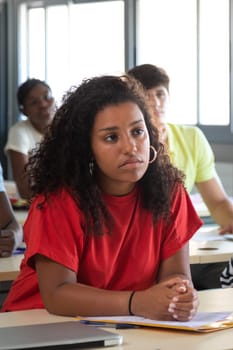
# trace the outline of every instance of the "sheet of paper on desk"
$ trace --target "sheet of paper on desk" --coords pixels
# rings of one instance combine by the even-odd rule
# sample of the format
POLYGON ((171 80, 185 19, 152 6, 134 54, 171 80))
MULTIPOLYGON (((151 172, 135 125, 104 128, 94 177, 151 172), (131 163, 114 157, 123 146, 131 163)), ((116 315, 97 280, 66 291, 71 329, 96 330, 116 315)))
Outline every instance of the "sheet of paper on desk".
POLYGON ((208 241, 224 241, 228 240, 233 241, 233 234, 231 233, 227 233, 223 235, 220 235, 219 232, 219 226, 215 225, 204 225, 197 231, 191 239, 193 241, 201 242, 208 241))
POLYGON ((97 317, 93 317, 81 318, 83 319, 95 322, 100 322, 118 324, 133 324, 143 326, 152 327, 169 328, 173 328, 179 330, 183 330, 199 332, 211 332, 216 331, 227 328, 233 327, 233 312, 200 312, 190 321, 186 322, 170 321, 164 321, 147 319, 142 317, 132 316, 97 317))
POLYGON ((214 241, 222 241, 226 240, 226 236, 225 238, 224 235, 220 235, 219 232, 219 226, 215 226, 212 225, 208 226, 204 226, 199 229, 194 235, 192 238, 192 241, 214 241))

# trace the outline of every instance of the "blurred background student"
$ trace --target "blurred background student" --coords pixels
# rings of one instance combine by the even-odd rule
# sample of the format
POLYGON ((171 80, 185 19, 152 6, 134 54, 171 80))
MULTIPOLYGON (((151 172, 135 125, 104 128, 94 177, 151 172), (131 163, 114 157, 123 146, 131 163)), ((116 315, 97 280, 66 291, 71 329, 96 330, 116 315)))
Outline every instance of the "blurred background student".
POLYGON ((53 118, 55 110, 55 104, 51 89, 47 83, 38 79, 29 79, 19 86, 17 93, 17 101, 20 112, 25 115, 27 119, 19 121, 9 129, 7 142, 5 146, 5 151, 8 156, 11 165, 13 178, 16 183, 19 194, 21 198, 27 199, 30 197, 30 193, 27 175, 25 171, 25 165, 27 164, 29 152, 32 151, 41 140, 47 127, 51 122, 53 118))
MULTIPOLYGON (((161 140, 166 146, 172 162, 176 166, 186 174, 185 184, 186 188, 190 193, 194 185, 195 185, 215 222, 220 225, 220 233, 233 232, 233 205, 225 192, 215 169, 215 164, 214 155, 210 145, 202 131, 197 127, 193 126, 175 125, 166 121, 166 116, 169 97, 169 84, 170 80, 165 70, 152 64, 141 64, 129 70, 128 74, 140 81, 147 93, 153 121, 159 130, 161 140)), ((220 287, 219 275, 226 263, 218 263, 216 264, 197 264, 191 266, 192 276, 195 288, 199 289, 214 288, 220 287)))

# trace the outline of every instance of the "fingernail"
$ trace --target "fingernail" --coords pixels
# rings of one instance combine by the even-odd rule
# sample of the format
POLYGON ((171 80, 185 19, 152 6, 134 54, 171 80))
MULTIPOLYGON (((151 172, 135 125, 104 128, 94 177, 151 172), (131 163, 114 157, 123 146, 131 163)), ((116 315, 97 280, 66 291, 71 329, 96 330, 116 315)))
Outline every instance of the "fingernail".
POLYGON ((173 313, 174 313, 174 309, 169 307, 168 310, 168 312, 173 313))
POLYGON ((173 309, 177 306, 173 303, 170 303, 169 306, 169 308, 173 308, 173 309))
POLYGON ((179 316, 175 314, 171 315, 173 316, 173 318, 177 319, 178 317, 179 316))
POLYGON ((177 297, 173 297, 172 301, 175 302, 179 301, 178 300, 178 298, 177 297))

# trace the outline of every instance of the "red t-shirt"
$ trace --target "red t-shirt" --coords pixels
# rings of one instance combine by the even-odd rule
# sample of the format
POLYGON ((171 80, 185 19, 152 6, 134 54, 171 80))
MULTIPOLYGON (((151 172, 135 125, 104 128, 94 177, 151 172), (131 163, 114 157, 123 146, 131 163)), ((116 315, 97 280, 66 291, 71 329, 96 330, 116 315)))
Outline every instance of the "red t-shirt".
POLYGON ((85 231, 85 218, 83 214, 67 191, 63 190, 54 194, 45 203, 42 209, 36 207, 43 199, 42 195, 35 199, 31 206, 29 214, 24 226, 25 243, 27 247, 19 276, 14 282, 1 311, 8 311, 38 308, 45 308, 39 292, 36 272, 33 267, 33 255, 41 254, 58 263, 65 266, 77 274, 77 282, 101 288, 113 290, 143 290, 155 283, 159 267, 160 261, 166 259, 178 251, 191 237, 202 224, 194 209, 188 195, 181 185, 177 191, 171 210, 171 224, 166 229, 162 219, 154 226, 151 213, 141 207, 139 191, 137 187, 128 195, 120 197, 106 195, 102 195, 112 216, 116 219, 112 234, 106 234, 97 237, 92 235, 86 236, 85 231))

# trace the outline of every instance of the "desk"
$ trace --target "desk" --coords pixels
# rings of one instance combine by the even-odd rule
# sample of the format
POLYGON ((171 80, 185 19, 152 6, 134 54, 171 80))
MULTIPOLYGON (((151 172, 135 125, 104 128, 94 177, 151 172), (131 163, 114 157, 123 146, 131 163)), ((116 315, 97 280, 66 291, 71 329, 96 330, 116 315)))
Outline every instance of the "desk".
POLYGON ((18 255, 13 255, 7 258, 1 258, 0 261, 0 281, 7 281, 14 280, 17 276, 19 272, 20 266, 22 260, 24 255, 22 254, 16 254, 18 255))
MULTIPOLYGON (((193 264, 209 263, 216 262, 228 261, 233 254, 233 241, 202 241, 204 242, 198 241, 192 241, 192 239, 189 243, 190 249, 190 263, 193 264)), ((13 280, 17 277, 20 268, 20 264, 23 258, 23 254, 19 254, 6 258, 0 258, 0 281, 13 280)))
MULTIPOLYGON (((198 334, 190 332, 151 328, 143 328, 139 329, 116 330, 111 329, 111 332, 115 332, 123 335, 123 345, 111 347, 108 349, 119 350, 169 350, 173 349, 186 350, 205 350, 209 349, 214 350, 218 350, 223 349, 228 350, 233 349, 233 329, 224 330, 207 334, 198 334)), ((72 318, 52 315, 43 309, 41 310, 33 310, 4 313, 0 314, 0 327, 27 325, 32 324, 62 322, 71 320, 72 318)), ((232 302, 233 298, 233 289, 221 289, 217 290, 207 290, 199 292, 200 304, 199 311, 226 311, 233 310, 233 306, 232 302)), ((100 350, 100 348, 91 347, 92 350, 100 350)))
MULTIPOLYGON (((20 265, 24 255, 22 254, 18 254, 7 258, 1 258, 0 261, 0 281, 14 280, 17 276, 19 272, 20 268, 20 265)), ((201 260, 205 261, 205 256, 203 251, 199 251, 198 248, 191 244, 190 249, 190 263, 192 264, 196 263, 200 263, 201 260), (203 256, 200 255, 203 254, 203 256)), ((213 259, 213 256, 210 258, 213 259)))
MULTIPOLYGON (((4 184, 8 197, 10 200, 13 199, 19 200, 20 199, 15 182, 10 180, 4 180, 4 184)), ((26 219, 28 212, 28 210, 24 210, 16 209, 18 210, 14 210, 14 214, 18 222, 22 225, 23 225, 26 219)))
POLYGON ((190 251, 190 263, 214 263, 228 261, 233 254, 233 241, 227 240, 222 237, 223 236, 218 235, 217 231, 218 225, 205 225, 201 228, 200 228, 190 241, 189 243, 190 251), (214 240, 210 240, 210 236, 214 238, 214 240), (210 233, 214 231, 215 229, 215 233, 210 233), (196 239, 198 235, 198 241, 196 239))
POLYGON ((233 254, 233 241, 222 241, 200 242, 190 241, 189 245, 190 249, 190 263, 192 264, 197 263, 201 264, 208 263, 214 263, 228 261, 231 257, 233 254))

